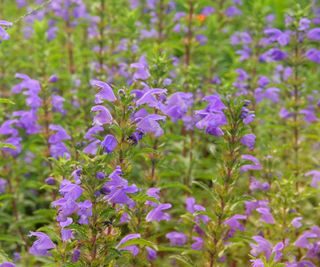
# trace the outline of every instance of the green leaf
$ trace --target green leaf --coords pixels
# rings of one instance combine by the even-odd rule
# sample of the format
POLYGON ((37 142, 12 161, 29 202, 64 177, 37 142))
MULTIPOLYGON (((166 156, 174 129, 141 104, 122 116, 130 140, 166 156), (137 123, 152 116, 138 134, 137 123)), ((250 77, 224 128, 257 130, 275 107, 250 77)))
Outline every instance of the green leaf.
POLYGON ((16 104, 14 102, 8 99, 2 98, 0 98, 0 103, 8 104, 12 105, 16 104))

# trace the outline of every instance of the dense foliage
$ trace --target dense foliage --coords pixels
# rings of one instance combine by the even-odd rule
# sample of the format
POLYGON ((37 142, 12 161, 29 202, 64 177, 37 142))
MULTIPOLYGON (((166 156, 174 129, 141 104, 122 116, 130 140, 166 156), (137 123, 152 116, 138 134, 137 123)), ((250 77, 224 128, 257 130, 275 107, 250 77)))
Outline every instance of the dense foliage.
POLYGON ((61 266, 113 266, 300 267, 320 267, 320 212, 318 208, 320 175, 320 101, 319 78, 320 50, 320 2, 308 0, 14 0, 0 0, 0 267, 61 266))

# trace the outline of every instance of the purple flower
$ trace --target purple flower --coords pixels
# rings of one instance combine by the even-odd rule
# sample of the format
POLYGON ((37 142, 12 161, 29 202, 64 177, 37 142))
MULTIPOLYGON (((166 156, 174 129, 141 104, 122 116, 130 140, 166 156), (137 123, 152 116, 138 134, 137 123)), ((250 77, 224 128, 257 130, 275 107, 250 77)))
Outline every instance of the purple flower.
POLYGON ((64 128, 58 125, 51 124, 49 127, 49 129, 56 132, 56 133, 50 136, 49 139, 49 143, 52 144, 60 143, 62 141, 66 140, 70 140, 71 138, 64 129, 64 128))
POLYGON ((256 137, 254 134, 248 134, 244 136, 241 139, 241 143, 246 146, 251 150, 255 149, 254 148, 256 137))
POLYGON ((141 238, 141 235, 139 234, 130 234, 121 239, 121 240, 116 247, 117 249, 121 250, 125 250, 130 252, 135 256, 139 253, 139 249, 138 246, 134 245, 127 246, 122 247, 120 247, 128 241, 134 239, 141 238))
POLYGON ((306 18, 302 18, 301 20, 300 18, 299 24, 299 28, 297 28, 301 31, 307 31, 305 30, 309 29, 311 22, 310 20, 306 18))
POLYGON ((187 241, 187 236, 183 233, 174 231, 166 234, 166 239, 167 237, 170 241, 170 244, 174 246, 183 246, 187 241))
POLYGON ((81 253, 79 249, 75 249, 73 252, 72 256, 72 260, 70 260, 74 263, 78 261, 80 257, 80 255, 81 253))
POLYGON ((246 172, 250 170, 261 170, 262 168, 262 167, 258 159, 251 155, 242 155, 242 157, 241 158, 246 161, 251 161, 252 163, 253 164, 248 164, 244 165, 240 168, 241 172, 246 172))
POLYGON ((166 105, 165 105, 161 108, 162 112, 170 117, 174 122, 183 117, 191 107, 193 103, 193 94, 191 93, 177 92, 173 94, 167 99, 166 105))
POLYGON ((298 217, 294 218, 291 222, 291 223, 293 227, 298 229, 299 228, 302 226, 301 219, 302 221, 302 217, 298 217))
POLYGON ((97 106, 92 107, 91 112, 97 112, 98 114, 94 117, 93 124, 97 126, 100 126, 106 124, 112 124, 113 119, 111 114, 107 108, 103 106, 99 105, 95 105, 97 106))
POLYGON ((17 266, 13 263, 8 262, 4 262, 0 264, 0 267, 15 267, 17 266))
POLYGON ((110 191, 105 198, 106 198, 106 200, 113 204, 125 204, 129 206, 129 207, 133 207, 136 203, 126 195, 138 192, 138 190, 137 186, 133 184, 133 185, 129 186, 128 181, 124 179, 120 176, 122 173, 121 169, 118 165, 117 167, 109 176, 110 181, 108 181, 105 185, 110 191))
POLYGON ((224 221, 224 224, 229 226, 232 231, 238 230, 242 231, 244 230, 244 226, 238 221, 241 220, 246 220, 247 218, 247 216, 239 214, 237 214, 224 221))
POLYGON ((168 213, 164 213, 163 210, 166 210, 171 208, 172 206, 171 204, 167 203, 163 204, 160 204, 155 207, 154 208, 154 209, 149 212, 146 217, 146 221, 148 222, 153 221, 157 221, 159 222, 163 220, 167 221, 170 220, 171 217, 170 216, 168 213))
POLYGON ((275 222, 275 221, 268 207, 261 207, 256 209, 261 215, 261 220, 262 220, 267 223, 270 224, 274 224, 275 222))
POLYGON ((130 67, 136 69, 136 71, 134 74, 133 79, 136 80, 147 80, 150 76, 149 70, 148 69, 148 65, 144 56, 142 56, 139 61, 139 62, 131 64, 130 67))
POLYGON ((215 12, 215 8, 211 6, 207 6, 203 8, 201 12, 201 14, 206 15, 204 16, 208 16, 214 13, 215 12))
POLYGON ((147 259, 150 261, 156 260, 157 256, 157 252, 153 249, 149 247, 146 247, 147 253, 147 259))
POLYGON ((53 112, 58 112, 62 114, 65 114, 66 112, 63 108, 63 104, 65 100, 63 97, 57 95, 53 95, 52 98, 52 102, 53 112))
POLYGON ((251 177, 250 186, 250 190, 253 191, 260 190, 265 191, 269 190, 270 186, 267 182, 265 182, 263 183, 259 181, 253 177, 251 177))
POLYGON ((3 40, 8 40, 10 37, 8 33, 6 32, 4 28, 7 27, 11 27, 13 24, 10 22, 2 20, 0 20, 0 43, 3 40))
POLYGON ((73 233, 73 231, 69 229, 62 229, 61 232, 61 238, 63 242, 65 242, 73 238, 74 238, 73 233))
POLYGON ((13 85, 12 92, 15 94, 21 93, 24 89, 28 89, 23 93, 27 96, 26 102, 28 106, 34 109, 35 109, 39 108, 42 104, 42 100, 40 99, 38 95, 41 91, 41 87, 39 81, 30 78, 28 75, 17 73, 14 77, 22 79, 22 82, 14 86, 13 85))
POLYGON ((310 176, 312 177, 311 186, 315 188, 318 188, 320 181, 320 171, 313 170, 308 172, 304 175, 306 176, 310 176))
POLYGON ((203 244, 204 242, 202 238, 200 237, 192 237, 192 239, 194 242, 193 244, 192 242, 191 248, 195 250, 201 250, 203 248, 203 244))
MULTIPOLYGON (((187 211, 193 214, 194 213, 200 211, 206 211, 206 209, 202 206, 198 204, 196 204, 195 198, 191 197, 187 197, 189 198, 186 198, 186 207, 187 211)), ((199 214, 198 216, 197 214, 195 218, 197 223, 198 222, 201 220, 205 223, 207 223, 209 221, 209 217, 207 215, 199 214)))
POLYGON ((3 194, 5 192, 7 184, 7 181, 2 178, 0 178, 0 194, 3 194))
POLYGON ((88 224, 88 218, 92 216, 92 205, 91 201, 87 200, 86 200, 83 202, 78 203, 78 209, 77 213, 80 217, 79 222, 79 224, 88 224))
POLYGON ((136 102, 137 106, 139 106, 145 104, 149 106, 155 108, 160 109, 160 105, 159 98, 160 98, 166 94, 167 90, 165 89, 153 88, 155 89, 150 89, 145 92, 136 102))
POLYGON ((56 180, 52 177, 49 177, 45 179, 45 183, 49 185, 55 185, 56 184, 56 180))
POLYGON ((264 254, 267 259, 269 259, 271 255, 272 251, 272 247, 271 243, 267 240, 260 236, 255 236, 252 238, 256 243, 257 244, 250 243, 251 249, 250 253, 254 256, 256 257, 260 255, 260 254, 264 254))
POLYGON ((150 114, 143 117, 141 119, 141 117, 137 119, 138 121, 136 125, 138 130, 144 133, 152 133, 157 137, 161 136, 163 134, 163 130, 160 126, 158 122, 159 121, 163 121, 167 118, 164 116, 163 116, 156 114, 150 114))
POLYGON ((314 49, 316 48, 312 48, 308 50, 305 55, 309 60, 314 62, 320 64, 320 50, 314 49))
POLYGON ((310 29, 312 30, 308 31, 307 36, 310 40, 316 41, 320 41, 320 28, 313 28, 315 29, 310 29))
POLYGON ((118 144, 117 140, 113 135, 109 134, 110 135, 107 135, 101 143, 102 148, 103 146, 103 151, 108 154, 109 154, 114 151, 118 144))
POLYGON ((38 238, 33 244, 29 251, 32 255, 39 256, 48 256, 50 255, 48 251, 51 249, 55 248, 55 245, 51 240, 49 236, 41 232, 30 232, 29 236, 34 236, 38 238))
POLYGON ((94 86, 99 87, 97 88, 101 89, 95 96, 95 103, 98 104, 102 104, 104 99, 108 101, 113 102, 117 100, 115 96, 111 87, 110 85, 106 83, 98 80, 91 80, 91 85, 94 86))
POLYGON ((299 113, 303 115, 304 115, 304 117, 305 121, 309 123, 313 123, 317 121, 318 120, 315 113, 312 109, 301 109, 299 113))
POLYGON ((224 12, 227 17, 233 17, 238 16, 242 14, 241 10, 240 10, 235 6, 231 6, 229 7, 224 11, 226 12, 224 12))
POLYGON ((271 49, 266 52, 266 56, 269 60, 274 61, 281 61, 287 58, 287 53, 280 50, 281 49, 275 48, 273 48, 271 49))
POLYGON ((265 266, 262 260, 258 259, 254 259, 249 261, 252 263, 252 267, 265 267, 265 266))

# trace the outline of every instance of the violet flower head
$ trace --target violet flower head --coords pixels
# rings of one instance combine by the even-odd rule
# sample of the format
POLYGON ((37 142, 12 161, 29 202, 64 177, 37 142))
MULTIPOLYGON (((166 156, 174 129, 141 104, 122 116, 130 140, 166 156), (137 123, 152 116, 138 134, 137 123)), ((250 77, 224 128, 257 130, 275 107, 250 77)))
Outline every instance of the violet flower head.
POLYGON ((107 135, 101 143, 101 145, 103 149, 104 152, 108 154, 112 153, 114 151, 118 144, 117 140, 113 135, 109 134, 110 135, 107 135))
POLYGON ((9 262, 4 262, 0 264, 0 267, 15 267, 17 266, 13 263, 9 262))
POLYGON ((170 244, 174 246, 183 246, 187 241, 187 236, 183 233, 174 231, 166 234, 166 238, 170 240, 170 244))
POLYGON ((163 211, 171 208, 172 206, 171 204, 167 203, 163 204, 160 204, 155 207, 154 208, 154 209, 149 212, 146 217, 146 221, 148 222, 153 221, 157 221, 159 222, 163 220, 167 221, 170 220, 171 216, 167 213, 163 212, 163 211))
POLYGON ((109 191, 105 197, 105 199, 109 202, 113 204, 125 204, 129 206, 129 207, 133 207, 136 203, 126 195, 135 193, 139 190, 135 184, 134 184, 130 186, 128 185, 128 181, 122 178, 121 176, 122 172, 120 167, 118 165, 117 168, 109 175, 109 179, 110 179, 105 185, 105 186, 109 191))
POLYGON ((153 133, 155 137, 159 137, 159 136, 163 135, 164 132, 160 125, 158 121, 163 121, 167 118, 166 117, 161 115, 155 114, 149 114, 145 116, 137 119, 136 118, 137 124, 136 122, 137 129, 143 133, 153 133))
POLYGON ((251 164, 246 164, 242 166, 241 165, 240 171, 242 172, 246 172, 250 170, 261 170, 262 168, 262 167, 258 159, 251 155, 242 155, 242 157, 241 158, 246 161, 251 161, 251 164))
POLYGON ((49 250, 50 250, 56 247, 56 246, 51 240, 49 236, 44 233, 40 232, 30 232, 30 235, 28 236, 34 236, 38 238, 33 244, 29 250, 29 251, 32 255, 39 256, 48 256, 50 255, 49 250))
POLYGON ((157 256, 157 252, 153 249, 149 247, 146 247, 147 253, 147 258, 149 261, 153 261, 156 260, 157 256))
POLYGON ((135 72, 134 74, 133 77, 134 80, 147 80, 150 76, 149 70, 148 69, 148 65, 146 60, 144 56, 142 56, 139 61, 139 62, 131 64, 130 67, 137 70, 135 72))
POLYGON ((1 178, 0 179, 0 194, 2 194, 6 191, 7 181, 5 179, 1 178))
POLYGON ((192 237, 192 239, 194 242, 193 244, 192 242, 191 248, 195 250, 201 250, 203 247, 204 242, 202 238, 200 237, 192 237))
POLYGON ((136 256, 139 252, 139 247, 135 245, 125 246, 123 248, 123 244, 124 244, 128 241, 134 239, 141 238, 141 235, 139 234, 130 234, 121 239, 121 240, 116 247, 116 248, 120 250, 124 250, 128 251, 132 253, 132 255, 136 256))
POLYGON ((320 28, 314 28, 315 29, 311 29, 309 32, 308 30, 307 37, 307 38, 313 41, 320 41, 320 28))
POLYGON ((101 105, 97 105, 91 108, 91 112, 93 112, 97 113, 94 118, 93 123, 94 125, 99 126, 106 124, 112 124, 113 120, 112 116, 109 110, 105 107, 101 105))
POLYGON ((261 236, 253 236, 252 239, 257 243, 250 243, 251 249, 250 253, 254 256, 256 257, 262 254, 268 259, 270 258, 272 251, 272 246, 270 242, 261 236))
POLYGON ((271 213, 269 208, 267 207, 260 207, 256 209, 259 214, 260 212, 261 218, 261 220, 269 224, 274 224, 275 222, 275 221, 271 213))
POLYGON ((95 96, 95 104, 102 104, 104 99, 110 102, 113 102, 117 100, 110 85, 107 83, 97 80, 91 80, 91 85, 94 86, 98 87, 100 90, 95 96))
POLYGON ((291 225, 295 228, 297 229, 301 227, 302 225, 301 220, 304 218, 300 217, 298 217, 294 218, 291 222, 291 225))
POLYGON ((232 231, 238 230, 243 231, 244 231, 244 226, 238 221, 241 220, 246 220, 247 218, 247 216, 239 214, 237 214, 224 221, 224 224, 229 226, 232 231))
POLYGON ((13 25, 12 23, 4 20, 0 20, 0 43, 4 40, 8 40, 10 37, 8 33, 6 32, 5 28, 10 27, 13 25))
POLYGON ((141 96, 136 102, 137 106, 139 106, 145 104, 150 107, 160 109, 161 105, 161 99, 164 98, 167 91, 166 89, 154 88, 150 89, 146 90, 148 91, 143 92, 141 96))
POLYGON ((256 137, 254 134, 246 134, 248 135, 244 135, 241 139, 241 143, 247 147, 251 150, 255 149, 254 148, 256 137))
POLYGON ((161 108, 162 112, 167 115, 175 122, 183 117, 193 105, 193 93, 177 92, 168 97, 168 98, 165 105, 161 108))
POLYGON ((312 177, 311 186, 315 188, 318 188, 319 187, 320 179, 320 171, 314 170, 308 172, 304 175, 306 176, 310 176, 312 177))

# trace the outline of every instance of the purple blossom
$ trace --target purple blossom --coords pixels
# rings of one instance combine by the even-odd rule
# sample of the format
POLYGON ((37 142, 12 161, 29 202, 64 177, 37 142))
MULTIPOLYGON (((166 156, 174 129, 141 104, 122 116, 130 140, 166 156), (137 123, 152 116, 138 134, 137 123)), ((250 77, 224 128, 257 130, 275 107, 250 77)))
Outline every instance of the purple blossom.
POLYGON ((237 214, 224 221, 224 224, 229 226, 232 231, 238 230, 242 231, 244 230, 244 226, 238 221, 241 220, 246 220, 247 218, 247 216, 239 214, 237 214))
POLYGON ((139 61, 139 62, 131 64, 130 67, 136 69, 135 74, 134 72, 133 79, 136 80, 147 80, 150 76, 149 70, 148 69, 148 65, 146 60, 144 56, 142 56, 139 61))
POLYGON ((9 35, 5 30, 6 27, 11 27, 13 24, 10 22, 4 20, 0 20, 0 43, 3 40, 7 40, 11 37, 9 35))
POLYGON ((109 110, 105 107, 101 105, 95 105, 97 106, 92 107, 91 112, 94 112, 98 114, 94 117, 93 123, 94 125, 99 126, 106 124, 112 124, 113 120, 112 116, 109 110))
POLYGON ((147 253, 147 259, 150 261, 156 260, 157 256, 157 252, 153 249, 149 247, 146 247, 147 253))
POLYGON ((265 191, 269 190, 270 186, 267 182, 261 182, 256 179, 253 177, 251 177, 250 184, 250 189, 251 191, 255 191, 260 190, 265 191))
POLYGON ((246 172, 250 170, 261 170, 262 168, 262 167, 258 159, 251 155, 242 155, 242 157, 241 158, 246 161, 251 161, 252 163, 253 164, 248 164, 244 165, 240 168, 241 172, 246 172))
POLYGON ((309 60, 314 62, 320 64, 320 50, 313 48, 312 48, 308 50, 305 55, 308 60, 309 58, 309 60))
POLYGON ((8 262, 4 262, 0 264, 0 267, 15 267, 17 266, 13 263, 8 262))
POLYGON ((312 40, 313 41, 320 41, 320 28, 316 28, 309 30, 307 34, 308 39, 312 40))
POLYGON ((167 118, 164 116, 163 116, 156 114, 150 114, 143 117, 141 117, 136 120, 137 121, 136 126, 137 124, 137 129, 143 133, 153 133, 155 136, 156 137, 163 135, 163 130, 158 122, 159 121, 163 121, 167 118))
POLYGON ((105 198, 109 202, 113 204, 125 204, 129 206, 129 207, 133 207, 136 203, 126 195, 128 194, 132 194, 138 192, 138 187, 134 184, 130 186, 128 185, 128 181, 124 179, 121 177, 122 173, 121 167, 117 166, 117 168, 109 175, 109 179, 110 179, 105 185, 110 191, 105 198))
POLYGON ((293 227, 298 229, 299 228, 302 226, 301 219, 302 221, 302 217, 298 217, 294 218, 291 222, 291 223, 293 227))
POLYGON ((102 147, 104 152, 108 154, 109 154, 114 151, 118 144, 117 140, 113 135, 109 134, 110 135, 106 135, 106 136, 102 142, 101 141, 101 145, 102 147))
POLYGON ((29 236, 34 236, 38 238, 33 244, 29 250, 29 251, 32 255, 39 256, 48 256, 50 255, 48 251, 54 248, 55 248, 55 244, 51 241, 50 237, 44 233, 40 232, 30 232, 29 236))
POLYGON ((0 179, 0 194, 2 194, 6 191, 7 181, 5 179, 1 178, 0 179))
POLYGON ((191 248, 195 250, 201 250, 203 247, 204 242, 202 238, 200 237, 192 237, 192 239, 194 242, 193 244, 192 242, 191 248))
POLYGON ((318 188, 319 187, 320 179, 320 171, 314 170, 308 172, 304 175, 306 176, 310 176, 312 177, 311 186, 315 188, 318 188))
POLYGON ((259 212, 261 216, 261 220, 269 224, 274 224, 275 222, 275 221, 271 213, 269 208, 267 207, 260 207, 256 209, 257 211, 258 212, 259 212))
POLYGON ((100 90, 95 96, 95 104, 102 104, 104 99, 110 102, 113 102, 117 100, 110 85, 104 82, 97 80, 91 80, 91 85, 94 86, 98 87, 100 90))
POLYGON ((187 241, 187 236, 183 233, 174 231, 166 234, 166 238, 170 240, 170 244, 174 246, 183 246, 187 241))
POLYGON ((167 91, 166 89, 154 88, 152 89, 150 89, 143 93, 143 94, 136 102, 137 106, 139 106, 145 104, 151 107, 155 108, 160 109, 161 104, 162 103, 158 101, 160 100, 158 99, 165 95, 167 91))
POLYGON ((167 99, 167 100, 166 104, 161 108, 162 112, 170 117, 174 122, 182 118, 188 111, 191 107, 193 103, 193 97, 192 93, 177 92, 173 94, 167 99))
POLYGON ((146 221, 148 222, 153 221, 157 221, 159 222, 163 220, 167 221, 170 220, 171 217, 170 216, 168 213, 164 213, 163 210, 166 210, 171 208, 172 206, 171 204, 167 203, 163 204, 160 204, 155 207, 154 208, 154 209, 149 212, 146 217, 146 221))
POLYGON ((254 134, 246 134, 248 135, 244 135, 241 139, 241 143, 246 146, 251 150, 255 149, 254 148, 256 137, 254 134))
POLYGON ((272 247, 271 243, 267 240, 260 236, 253 236, 252 238, 256 243, 257 244, 251 243, 250 242, 251 249, 250 253, 254 256, 256 257, 260 255, 260 254, 264 254, 267 259, 269 259, 271 255, 272 251, 272 247))
POLYGON ((128 251, 132 253, 132 255, 136 256, 139 252, 139 250, 138 246, 134 245, 127 246, 121 247, 128 241, 134 239, 141 238, 141 235, 139 234, 130 234, 121 239, 121 240, 116 247, 116 248, 120 250, 124 250, 128 251))

